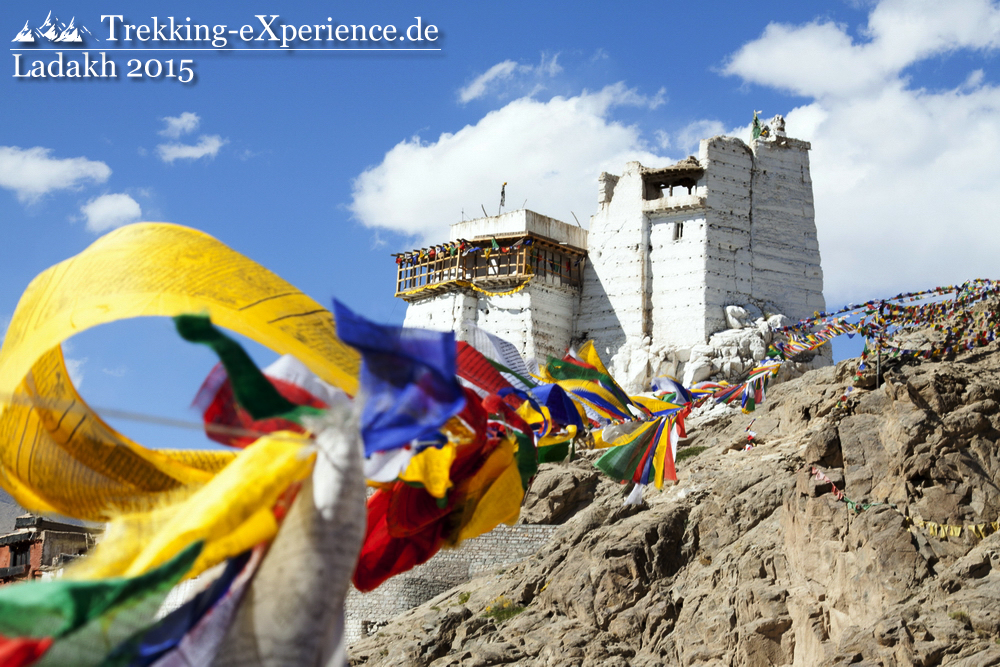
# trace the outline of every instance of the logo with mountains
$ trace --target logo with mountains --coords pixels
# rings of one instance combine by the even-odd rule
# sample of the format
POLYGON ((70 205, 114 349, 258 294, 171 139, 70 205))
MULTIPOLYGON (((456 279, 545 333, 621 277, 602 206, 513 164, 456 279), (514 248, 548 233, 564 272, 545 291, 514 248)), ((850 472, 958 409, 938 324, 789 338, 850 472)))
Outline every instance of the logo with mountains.
POLYGON ((34 43, 44 38, 53 43, 82 43, 85 35, 93 38, 92 33, 83 25, 75 26, 75 17, 72 18, 68 25, 61 23, 51 10, 43 24, 37 28, 32 28, 29 20, 11 42, 18 43, 34 43))

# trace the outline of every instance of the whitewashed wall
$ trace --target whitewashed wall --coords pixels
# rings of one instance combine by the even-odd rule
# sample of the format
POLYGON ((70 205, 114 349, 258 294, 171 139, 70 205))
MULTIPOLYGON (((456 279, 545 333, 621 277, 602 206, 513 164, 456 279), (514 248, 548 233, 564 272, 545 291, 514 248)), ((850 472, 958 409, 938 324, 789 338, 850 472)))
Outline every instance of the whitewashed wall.
POLYGON ((707 170, 704 179, 707 193, 705 214, 707 223, 706 264, 705 339, 712 333, 726 328, 724 306, 747 303, 753 293, 752 194, 753 155, 750 148, 739 139, 727 137, 716 137, 702 142, 700 159, 707 170))
POLYGON ((691 346, 704 343, 706 338, 705 305, 706 281, 706 222, 703 210, 682 209, 675 211, 666 210, 650 220, 650 294, 652 325, 652 342, 668 342, 676 346, 691 346))
POLYGON ((440 331, 459 330, 462 322, 468 319, 476 320, 477 298, 459 292, 454 292, 435 296, 409 303, 407 309, 403 325, 407 327, 428 329, 440 331))
POLYGON ((753 187, 753 233, 752 237, 753 269, 752 297, 775 304, 782 313, 795 320, 810 316, 817 310, 824 310, 823 279, 816 230, 807 142, 779 137, 773 140, 756 142, 754 146, 757 162, 753 187))
POLYGON ((587 230, 526 209, 521 209, 494 216, 474 219, 452 224, 450 228, 450 241, 456 241, 462 239, 470 240, 477 236, 485 236, 524 232, 531 232, 562 243, 566 243, 582 250, 587 249, 587 230))
POLYGON ((455 331, 459 340, 463 340, 463 323, 468 321, 512 343, 526 360, 534 358, 544 363, 549 355, 561 357, 569 346, 573 335, 573 326, 579 306, 579 296, 570 289, 532 283, 525 289, 515 294, 504 296, 489 296, 477 293, 472 295, 458 292, 430 297, 409 304, 403 326, 444 331, 455 331))
POLYGON ((610 201, 599 205, 598 211, 591 219, 588 241, 588 261, 585 269, 579 316, 575 325, 578 338, 594 339, 597 350, 603 355, 613 355, 630 339, 640 339, 648 333, 648 269, 647 265, 648 227, 643 211, 641 165, 637 162, 629 162, 616 184, 610 201))

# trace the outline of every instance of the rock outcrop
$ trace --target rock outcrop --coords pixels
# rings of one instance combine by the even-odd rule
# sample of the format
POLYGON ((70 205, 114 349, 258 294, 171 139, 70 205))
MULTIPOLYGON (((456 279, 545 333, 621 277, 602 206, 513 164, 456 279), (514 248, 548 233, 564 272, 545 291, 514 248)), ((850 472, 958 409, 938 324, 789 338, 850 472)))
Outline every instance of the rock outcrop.
MULTIPOLYGON (((634 393, 648 391, 651 379, 663 376, 676 377, 687 387, 708 380, 736 383, 742 381, 767 355, 768 349, 777 336, 784 340, 783 335, 774 331, 792 323, 782 314, 765 315, 758 307, 748 306, 727 306, 725 310, 727 328, 712 333, 705 344, 694 345, 654 344, 649 336, 623 344, 612 358, 610 366, 615 377, 627 391, 634 393)), ((826 347, 817 352, 805 353, 782 366, 778 380, 784 381, 798 377, 808 371, 831 365, 832 360, 826 347)))
POLYGON ((570 464, 545 466, 535 482, 525 518, 563 523, 547 546, 514 567, 469 581, 398 617, 376 635, 350 647, 353 666, 430 665, 437 667, 495 665, 597 666, 710 665, 752 667, 767 665, 1000 666, 1000 536, 990 524, 1000 517, 1000 356, 995 345, 957 360, 889 367, 877 389, 871 376, 850 393, 857 360, 817 370, 774 388, 755 414, 707 410, 681 449, 705 447, 678 462, 679 483, 647 492, 644 506, 623 506, 623 487, 592 473, 593 452, 570 464), (757 446, 744 452, 745 428, 753 417, 757 446))

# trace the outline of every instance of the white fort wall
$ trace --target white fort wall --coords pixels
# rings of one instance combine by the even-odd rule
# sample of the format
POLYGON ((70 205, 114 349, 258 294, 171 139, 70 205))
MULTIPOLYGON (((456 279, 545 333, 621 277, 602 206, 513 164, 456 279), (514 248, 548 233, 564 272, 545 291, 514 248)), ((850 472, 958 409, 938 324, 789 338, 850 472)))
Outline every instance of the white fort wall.
MULTIPOLYGON (((574 322, 578 308, 578 296, 570 290, 532 281, 527 288, 513 295, 495 297, 480 295, 478 299, 477 317, 472 319, 477 326, 514 344, 524 359, 535 359, 543 365, 549 355, 561 358, 571 343, 574 322)), ((461 329, 456 329, 462 339, 461 329)))
POLYGON ((710 333, 726 328, 723 306, 752 304, 766 312, 779 312, 793 319, 799 319, 825 308, 822 292, 822 274, 815 225, 808 157, 809 143, 781 137, 766 141, 756 141, 749 147, 737 139, 717 137, 703 143, 701 159, 706 165, 706 215, 709 225, 706 270, 708 285, 706 304, 707 327, 710 333))
POLYGON ((476 237, 495 236, 525 232, 531 232, 561 243, 565 243, 583 250, 587 249, 587 230, 526 209, 520 209, 499 215, 459 222, 450 226, 450 241, 457 241, 462 239, 471 240, 476 237))
POLYGON ((706 260, 705 255, 706 223, 703 211, 681 210, 650 217, 650 272, 651 336, 653 341, 669 341, 678 346, 691 346, 704 343, 705 331, 704 299, 706 286, 706 260))
POLYGON ((588 241, 588 259, 584 274, 579 316, 575 325, 578 339, 594 339, 597 350, 603 355, 616 353, 629 340, 640 340, 649 334, 648 266, 646 248, 649 244, 649 227, 643 212, 641 165, 637 162, 629 162, 611 192, 603 191, 599 210, 591 219, 588 241))
POLYGON ((420 328, 441 331, 459 331, 463 321, 471 319, 475 321, 477 317, 477 309, 478 301, 476 297, 460 292, 452 292, 422 299, 409 304, 406 312, 403 327, 420 328))
POLYGON ((822 273, 815 221, 807 142, 779 137, 772 141, 759 141, 754 145, 757 163, 752 191, 754 223, 751 244, 753 255, 753 273, 752 296, 770 301, 777 305, 782 313, 794 320, 802 319, 825 309, 822 273))
POLYGON ((491 296, 465 289, 420 299, 409 304, 403 326, 443 331, 455 331, 458 340, 465 340, 465 323, 469 322, 512 343, 524 359, 535 359, 544 364, 549 355, 561 358, 571 343, 573 327, 579 308, 579 295, 571 289, 545 283, 545 277, 531 281, 528 287, 515 294, 503 296, 491 296))
POLYGON ((706 206, 705 215, 707 224, 706 265, 705 331, 701 343, 705 343, 709 334, 726 328, 724 306, 729 305, 743 305, 752 299, 754 254, 752 243, 752 180, 753 158, 750 148, 739 139, 724 137, 717 137, 702 142, 699 160, 705 167, 706 206))

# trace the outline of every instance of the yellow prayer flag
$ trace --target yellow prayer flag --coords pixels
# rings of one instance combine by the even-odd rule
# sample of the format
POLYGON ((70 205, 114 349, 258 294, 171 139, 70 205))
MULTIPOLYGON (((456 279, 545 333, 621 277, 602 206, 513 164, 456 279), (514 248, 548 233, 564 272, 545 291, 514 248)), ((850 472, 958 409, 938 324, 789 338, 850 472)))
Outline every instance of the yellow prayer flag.
POLYGON ((448 442, 442 448, 429 447, 415 455, 408 464, 406 469, 399 475, 399 479, 411 483, 417 483, 421 485, 435 498, 443 498, 452 486, 450 478, 450 468, 456 457, 456 443, 448 442))
POLYGON ((96 578, 116 576, 136 576, 154 569, 194 542, 204 540, 206 546, 189 576, 274 537, 278 525, 270 511, 279 496, 292 484, 303 479, 311 472, 315 455, 306 436, 289 432, 279 432, 264 436, 250 445, 208 483, 195 491, 147 512, 126 515, 110 523, 106 536, 91 555, 72 568, 68 575, 77 578, 96 578))

